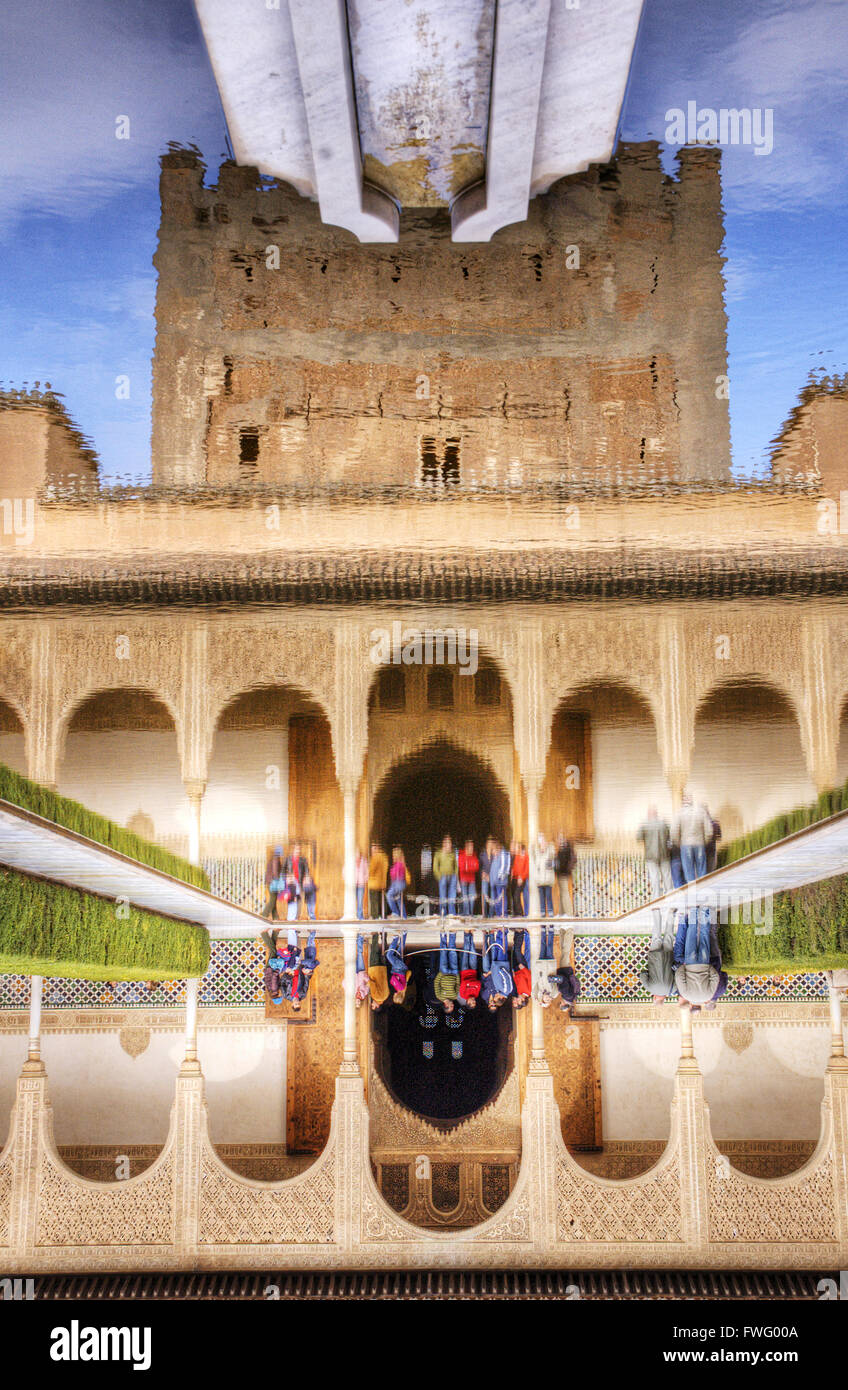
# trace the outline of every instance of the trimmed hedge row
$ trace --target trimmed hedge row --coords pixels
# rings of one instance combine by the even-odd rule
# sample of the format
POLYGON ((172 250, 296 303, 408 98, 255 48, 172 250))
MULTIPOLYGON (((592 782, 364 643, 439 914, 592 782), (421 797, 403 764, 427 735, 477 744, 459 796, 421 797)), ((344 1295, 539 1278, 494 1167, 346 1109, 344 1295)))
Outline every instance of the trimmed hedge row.
MULTIPOLYGON (((848 967, 848 876, 839 876, 774 895, 772 930, 758 936, 755 924, 733 920, 719 931, 724 967, 730 975, 806 973, 848 967)), ((822 794, 815 802, 774 818, 749 834, 738 837, 721 848, 718 858, 719 867, 727 865, 848 808, 848 784, 822 794)))
POLYGON ((210 950, 208 933, 203 926, 174 921, 130 906, 125 917, 118 917, 116 904, 76 889, 31 878, 13 869, 0 869, 0 972, 5 973, 111 981, 126 980, 170 980, 203 976, 208 966, 210 950))
POLYGON ((848 808, 848 782, 843 786, 821 794, 815 802, 774 818, 756 830, 738 837, 721 847, 718 857, 718 867, 725 866, 790 835, 848 808))
POLYGON ((0 763, 0 798, 97 842, 141 863, 177 878, 193 886, 209 890, 209 880, 203 869, 149 842, 80 804, 27 779, 0 763))
POLYGON ((848 968, 848 876, 842 875, 775 895, 773 903, 773 918, 770 932, 753 922, 745 923, 738 920, 739 912, 733 913, 730 923, 718 929, 724 968, 731 975, 819 972, 829 969, 848 968))

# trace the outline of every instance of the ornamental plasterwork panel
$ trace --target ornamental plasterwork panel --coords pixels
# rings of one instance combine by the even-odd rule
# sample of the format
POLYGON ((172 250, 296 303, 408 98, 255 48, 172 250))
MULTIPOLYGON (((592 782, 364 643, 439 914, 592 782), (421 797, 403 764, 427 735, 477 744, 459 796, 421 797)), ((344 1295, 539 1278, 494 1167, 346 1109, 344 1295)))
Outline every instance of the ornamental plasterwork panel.
POLYGON ((813 1158, 803 1169, 780 1180, 756 1179, 741 1174, 712 1146, 712 1160, 707 1162, 707 1175, 709 1210, 709 1238, 711 1242, 793 1242, 802 1237, 808 1241, 836 1242, 834 1179, 832 1154, 828 1151, 817 1161, 813 1158))
POLYGON ((13 1169, 11 1149, 9 1144, 5 1153, 0 1155, 0 1247, 8 1246, 10 1238, 10 1218, 13 1169))
POLYGON ((678 1242, 683 1240, 682 1217, 681 1174, 676 1148, 663 1165, 635 1179, 620 1184, 595 1180, 565 1155, 559 1154, 556 1170, 557 1239, 567 1242, 678 1242))
POLYGON ((277 685, 297 688, 319 705, 329 719, 333 715, 335 699, 335 642, 333 633, 313 613, 311 622, 286 620, 280 612, 273 622, 233 622, 223 627, 214 624, 209 631, 207 676, 210 710, 213 723, 226 704, 244 692, 259 686, 277 685))
POLYGON ((232 1175, 220 1161, 206 1138, 202 1150, 199 1202, 199 1225, 198 1240, 200 1245, 261 1244, 305 1244, 333 1242, 335 1233, 336 1153, 332 1140, 318 1161, 301 1176, 272 1184, 262 1184, 232 1175))
POLYGON ((16 710, 24 725, 30 716, 30 697, 33 631, 19 622, 7 621, 0 624, 0 696, 16 710))
POLYGON ((62 728, 74 709, 89 696, 103 690, 137 688, 145 689, 169 708, 176 725, 179 720, 182 679, 182 633, 184 622, 179 618, 154 620, 131 613, 121 613, 109 618, 99 617, 57 625, 54 630, 51 657, 53 666, 56 714, 62 728))
POLYGON ((370 1147, 372 1151, 424 1152, 434 1149, 450 1148, 463 1151, 520 1152, 521 1134, 518 1075, 517 1068, 513 1066, 499 1093, 490 1104, 447 1132, 429 1124, 393 1100, 376 1070, 372 1067, 369 1085, 370 1147))
POLYGON ((54 1161, 48 1152, 43 1155, 38 1207, 36 1246, 90 1246, 171 1245, 173 1238, 174 1162, 170 1149, 154 1166, 136 1178, 107 1184, 90 1182, 75 1175, 54 1161))

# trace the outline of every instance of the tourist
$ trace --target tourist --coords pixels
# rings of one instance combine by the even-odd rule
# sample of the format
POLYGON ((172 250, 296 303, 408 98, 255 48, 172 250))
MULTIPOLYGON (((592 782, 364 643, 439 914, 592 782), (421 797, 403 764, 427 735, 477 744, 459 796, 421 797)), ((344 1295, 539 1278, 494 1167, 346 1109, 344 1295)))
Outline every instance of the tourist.
POLYGON ((407 988, 411 973, 405 962, 406 932, 393 937, 385 954, 387 967, 390 972, 389 979, 389 988, 392 994, 393 1002, 397 1004, 404 1004, 407 988))
POLYGON ((302 896, 306 906, 308 919, 312 921, 316 921, 316 902, 318 889, 311 872, 307 869, 301 882, 302 896))
POLYGON ((365 895, 368 884, 369 872, 369 864, 361 849, 357 849, 354 870, 354 880, 356 900, 356 916, 358 920, 364 920, 365 895))
MULTIPOLYGON (((681 807, 673 821, 671 831, 671 839, 679 849, 682 876, 685 885, 705 876, 707 864, 707 845, 712 834, 712 823, 703 806, 694 806, 691 795, 683 793, 681 807)), ((700 911, 696 903, 693 909, 681 915, 678 927, 678 936, 685 936, 687 924, 694 919, 696 926, 700 917, 709 935, 709 908, 700 911)))
POLYGON ((384 894, 386 887, 389 865, 388 857, 378 843, 372 843, 368 871, 369 915, 372 920, 381 919, 384 915, 384 894))
POLYGON ((443 839, 441 848, 433 857, 433 873, 438 883, 439 893, 439 916, 456 915, 457 879, 457 857, 453 849, 451 837, 447 834, 443 839))
POLYGON ((532 852, 534 872, 539 895, 539 909, 541 917, 553 916, 553 887, 555 879, 555 856, 553 847, 549 845, 544 834, 539 833, 537 843, 532 852))
MULTIPOLYGON (((306 997, 314 971, 320 963, 318 959, 315 944, 316 932, 313 928, 309 932, 305 950, 298 958, 292 978, 291 1003, 293 1011, 300 1012, 302 1001, 306 997)), ((297 947, 297 938, 295 934, 295 947, 297 947)))
POLYGON ((553 951, 555 930, 553 926, 542 925, 539 959, 532 964, 531 971, 534 996, 543 1008, 549 1007, 554 997, 554 992, 550 979, 554 957, 553 951))
POLYGON ((651 805, 648 809, 646 820, 639 827, 636 837, 643 846, 650 898, 655 899, 672 890, 671 861, 671 842, 670 829, 667 821, 659 816, 656 806, 651 805))
POLYGON ((442 1005, 445 1013, 449 1014, 454 1011, 459 994, 459 971, 456 944, 456 933, 452 930, 449 935, 443 931, 440 936, 439 968, 434 980, 433 989, 436 998, 442 1005))
POLYGON ((679 849, 684 882, 688 883, 704 876, 706 872, 706 848, 713 833, 712 823, 703 806, 694 806, 691 795, 684 793, 680 809, 674 818, 671 829, 671 839, 679 849))
POLYGON ((481 992, 481 983, 478 967, 478 956, 475 946, 473 932, 466 929, 463 939, 463 946, 460 961, 459 1004, 465 1008, 474 1009, 481 992))
POLYGON ((556 850, 554 861, 554 868, 559 894, 559 909, 560 915, 574 915, 574 903, 573 874, 576 861, 576 856, 572 843, 561 830, 557 836, 556 850))
POLYGON ((358 933, 356 945, 356 963, 355 996, 356 1008, 361 1007, 370 994, 370 981, 368 972, 365 966, 364 949, 364 937, 358 933))
POLYGON ((368 969, 371 999, 371 1010, 376 1011, 388 1000, 389 996, 388 970, 379 935, 375 932, 371 938, 368 969))
POLYGON ((674 980, 681 1004, 688 1003, 696 1007, 714 1007, 717 1000, 727 990, 728 976, 721 968, 721 958, 715 924, 710 926, 708 919, 696 911, 688 917, 684 917, 679 925, 674 950, 674 980))
POLYGON ((721 826, 711 815, 708 809, 705 805, 703 809, 711 824, 711 834, 706 845, 706 872, 711 873, 717 869, 718 845, 721 835, 721 826))
POLYGON ((515 916, 529 916, 529 857, 526 846, 522 843, 515 843, 511 859, 510 878, 509 882, 510 892, 510 915, 515 916))
POLYGON ((494 853, 494 842, 491 836, 485 840, 485 845, 479 856, 479 861, 481 876, 481 916, 486 917, 493 916, 490 876, 491 863, 494 853))
POLYGON ((267 901, 262 910, 261 916, 274 920, 277 915, 277 897, 283 886, 283 851, 282 846, 275 846, 269 857, 266 866, 264 882, 268 896, 267 901))
POLYGON ((288 872, 285 876, 282 896, 287 905, 287 921, 297 921, 299 913, 300 899, 300 886, 293 872, 288 872))
POLYGON ((480 996, 491 1012, 502 1005, 513 991, 513 979, 509 966, 507 948, 507 935, 505 930, 484 933, 483 977, 480 996))
POLYGON ((562 1011, 571 1014, 575 1003, 580 993, 580 983, 574 969, 574 930, 570 928, 560 933, 560 953, 558 970, 549 976, 549 982, 554 985, 560 994, 562 1011))
POLYGON ((653 911, 654 924, 644 971, 640 972, 639 978, 643 987, 652 997, 654 1004, 664 1004, 667 998, 674 996, 677 992, 675 981, 673 911, 665 914, 665 926, 663 926, 663 916, 658 908, 653 911))
POLYGON ((473 840, 467 840, 463 849, 458 856, 458 873, 463 915, 469 917, 473 916, 476 897, 476 877, 480 866, 478 856, 475 854, 473 840))
POLYGON ((489 874, 492 905, 492 916, 505 917, 507 908, 507 894, 511 863, 511 857, 509 852, 497 839, 493 843, 494 848, 489 868, 489 874))
POLYGON ((394 846, 392 852, 392 863, 389 873, 389 887, 386 899, 389 907, 391 916, 404 918, 406 914, 405 905, 405 893, 412 880, 405 862, 404 852, 401 846, 394 846))
POLYGON ((530 966, 530 943, 527 928, 514 931, 511 958, 513 985, 513 1009, 521 1009, 529 1004, 532 991, 532 980, 530 966))
POLYGON ((277 940, 279 933, 279 928, 272 931, 265 930, 261 933, 261 937, 266 947, 267 953, 266 962, 264 970, 264 986, 272 1001, 277 1004, 284 1002, 283 977, 285 966, 285 962, 277 952, 277 940))

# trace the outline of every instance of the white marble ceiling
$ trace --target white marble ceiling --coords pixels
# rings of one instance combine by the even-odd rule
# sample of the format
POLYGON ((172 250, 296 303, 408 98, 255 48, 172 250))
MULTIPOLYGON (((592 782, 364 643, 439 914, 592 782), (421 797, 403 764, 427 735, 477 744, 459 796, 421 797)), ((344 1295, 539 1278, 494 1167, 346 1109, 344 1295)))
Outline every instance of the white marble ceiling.
POLYGON ((611 157, 644 0, 346 0, 194 0, 221 97, 236 158, 318 200, 324 220, 347 227, 364 241, 396 241, 399 207, 451 206, 454 239, 486 241, 499 227, 526 217, 527 200, 558 179, 611 157))

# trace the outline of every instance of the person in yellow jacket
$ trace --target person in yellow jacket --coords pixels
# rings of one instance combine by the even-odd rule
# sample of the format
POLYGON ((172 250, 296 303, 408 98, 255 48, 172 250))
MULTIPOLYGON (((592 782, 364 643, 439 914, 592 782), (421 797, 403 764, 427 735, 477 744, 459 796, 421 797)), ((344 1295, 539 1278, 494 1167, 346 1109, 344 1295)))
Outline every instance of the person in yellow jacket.
POLYGON ((378 843, 372 843, 368 870, 369 914, 372 919, 383 918, 383 897, 386 887, 389 864, 387 856, 378 843))

